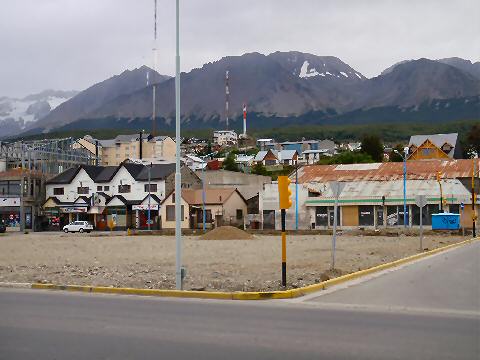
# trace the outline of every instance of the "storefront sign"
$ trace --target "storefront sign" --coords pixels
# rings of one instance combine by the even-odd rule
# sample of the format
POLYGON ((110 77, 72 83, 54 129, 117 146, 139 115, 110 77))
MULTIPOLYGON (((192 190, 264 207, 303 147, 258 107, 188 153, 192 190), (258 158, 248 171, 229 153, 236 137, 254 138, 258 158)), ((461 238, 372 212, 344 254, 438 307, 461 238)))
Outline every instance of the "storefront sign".
POLYGON ((87 207, 60 207, 60 211, 64 213, 83 213, 87 212, 87 207))
MULTIPOLYGON (((132 205, 132 210, 148 210, 149 208, 148 204, 142 205, 144 204, 139 204, 141 205, 132 205)), ((150 210, 158 210, 159 207, 158 204, 150 204, 150 210)))
POLYGON ((11 207, 20 206, 20 198, 16 197, 0 197, 0 207, 11 207))

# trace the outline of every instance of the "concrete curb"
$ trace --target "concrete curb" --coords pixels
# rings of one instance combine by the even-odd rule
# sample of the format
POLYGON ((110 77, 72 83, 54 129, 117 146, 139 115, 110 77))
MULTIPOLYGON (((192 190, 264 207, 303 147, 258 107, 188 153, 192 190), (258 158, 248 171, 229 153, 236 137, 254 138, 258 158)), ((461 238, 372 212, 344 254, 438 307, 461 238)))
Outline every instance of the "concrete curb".
POLYGON ((132 295, 187 298, 214 299, 223 300, 254 300, 277 299, 290 299, 300 297, 336 285, 370 274, 398 266, 426 257, 479 240, 478 236, 476 239, 471 239, 414 255, 388 263, 342 276, 319 283, 295 289, 281 291, 263 292, 220 292, 165 290, 153 289, 120 288, 71 285, 65 285, 45 284, 35 283, 31 284, 25 283, 20 284, 10 283, 0 283, 0 287, 41 289, 48 290, 59 290, 80 292, 132 295))

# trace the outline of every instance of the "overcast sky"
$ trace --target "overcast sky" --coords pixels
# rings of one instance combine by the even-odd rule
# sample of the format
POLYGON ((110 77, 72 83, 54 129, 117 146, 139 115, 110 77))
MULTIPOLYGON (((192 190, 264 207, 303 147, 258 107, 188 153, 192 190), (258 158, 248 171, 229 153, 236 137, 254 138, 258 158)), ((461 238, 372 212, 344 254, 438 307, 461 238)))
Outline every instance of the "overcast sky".
MULTIPOLYGON (((256 51, 266 54, 279 50, 283 51, 296 50, 321 55, 332 55, 338 57, 368 77, 376 76, 384 69, 394 63, 406 59, 425 57, 433 59, 456 56, 475 61, 480 61, 480 0, 232 0, 181 0, 181 54, 182 72, 228 55, 236 55, 256 51)), ((145 64, 152 67, 151 49, 153 45, 153 0, 0 0, 0 96, 22 96, 49 88, 65 90, 82 90, 113 75, 145 64)), ((158 0, 158 72, 165 74, 174 75, 175 0, 158 0)))

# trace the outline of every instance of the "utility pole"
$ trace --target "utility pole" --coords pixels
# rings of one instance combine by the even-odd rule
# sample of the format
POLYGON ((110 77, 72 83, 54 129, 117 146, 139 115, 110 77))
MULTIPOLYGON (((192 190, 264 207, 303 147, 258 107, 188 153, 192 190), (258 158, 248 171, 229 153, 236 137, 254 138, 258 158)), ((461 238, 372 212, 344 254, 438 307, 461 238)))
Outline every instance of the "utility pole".
POLYGON ((152 164, 151 162, 148 168, 148 221, 148 231, 152 230, 151 229, 151 212, 150 208, 151 204, 151 172, 152 164))
POLYGON ((476 161, 474 157, 472 160, 472 230, 473 238, 477 237, 476 236, 476 225, 477 215, 475 209, 476 202, 475 185, 475 163, 476 161))
POLYGON ((176 226, 175 230, 176 244, 176 290, 183 290, 182 257, 182 252, 181 215, 181 182, 180 159, 180 111, 180 60, 179 21, 180 0, 176 0, 176 73, 175 80, 176 120, 176 161, 175 184, 175 214, 176 226))

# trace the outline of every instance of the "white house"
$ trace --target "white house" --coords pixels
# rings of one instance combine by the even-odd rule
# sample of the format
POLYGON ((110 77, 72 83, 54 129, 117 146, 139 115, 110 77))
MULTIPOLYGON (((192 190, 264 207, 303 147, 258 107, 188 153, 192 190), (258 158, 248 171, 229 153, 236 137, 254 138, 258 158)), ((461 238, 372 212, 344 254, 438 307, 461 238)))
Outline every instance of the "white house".
POLYGON ((213 143, 216 145, 223 146, 227 146, 236 145, 238 142, 238 135, 235 131, 231 130, 218 130, 213 132, 213 143))
MULTIPOLYGON (((116 166, 80 166, 69 169, 46 182, 46 192, 47 200, 44 206, 53 215, 64 218, 64 222, 74 219, 87 220, 95 224, 98 229, 105 229, 111 227, 119 229, 130 228, 148 228, 148 213, 150 212, 150 222, 151 228, 158 228, 161 222, 158 214, 159 207, 167 191, 171 191, 174 185, 175 164, 154 164, 150 166, 126 162, 116 166)), ((186 167, 182 167, 182 188, 198 188, 202 185, 200 179, 190 170, 186 167)))
POLYGON ((207 164, 207 162, 199 157, 196 156, 191 154, 186 154, 184 158, 184 163, 193 171, 195 171, 200 170, 205 168, 207 164))

